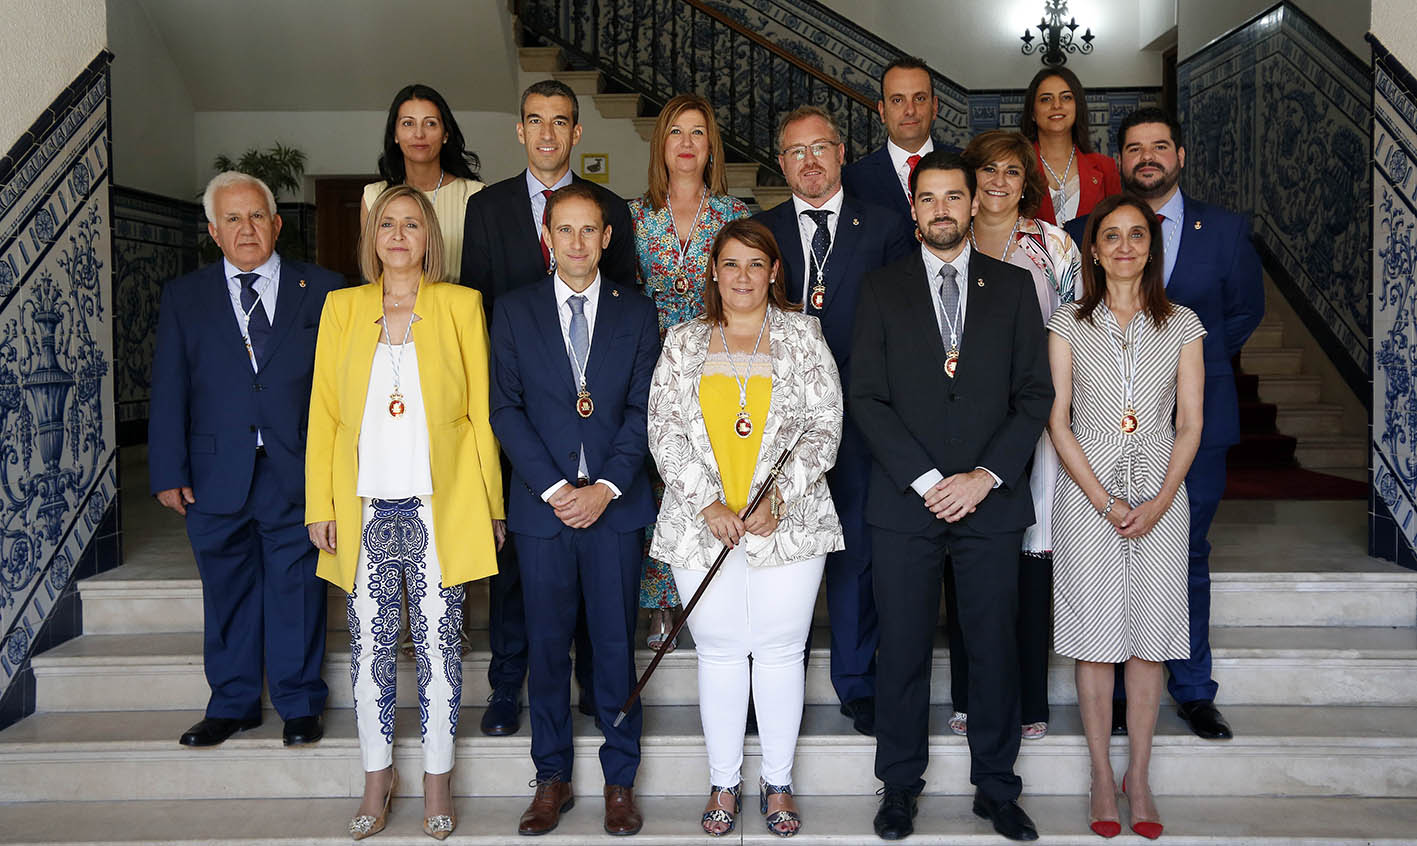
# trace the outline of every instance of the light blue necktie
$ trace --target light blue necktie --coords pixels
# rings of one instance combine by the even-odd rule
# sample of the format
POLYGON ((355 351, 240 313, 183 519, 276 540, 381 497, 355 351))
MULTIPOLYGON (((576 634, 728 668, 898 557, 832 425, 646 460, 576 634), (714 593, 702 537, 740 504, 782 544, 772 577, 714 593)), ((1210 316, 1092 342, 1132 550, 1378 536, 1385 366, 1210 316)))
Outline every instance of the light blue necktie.
POLYGON ((583 295, 574 295, 567 300, 572 313, 569 332, 571 346, 577 368, 576 374, 578 379, 584 372, 587 360, 589 342, 588 323, 584 312, 584 308, 587 298, 583 295))

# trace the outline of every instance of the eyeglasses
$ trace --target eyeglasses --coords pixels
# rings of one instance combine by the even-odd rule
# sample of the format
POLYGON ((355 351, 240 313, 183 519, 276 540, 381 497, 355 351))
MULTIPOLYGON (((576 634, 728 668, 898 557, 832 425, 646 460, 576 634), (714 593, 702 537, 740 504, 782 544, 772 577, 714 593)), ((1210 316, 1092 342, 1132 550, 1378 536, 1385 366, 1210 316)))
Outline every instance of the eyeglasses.
POLYGON ((839 142, 833 143, 819 142, 808 145, 799 145, 783 150, 782 155, 786 158, 799 162, 804 161, 809 150, 814 158, 821 158, 836 147, 839 142))

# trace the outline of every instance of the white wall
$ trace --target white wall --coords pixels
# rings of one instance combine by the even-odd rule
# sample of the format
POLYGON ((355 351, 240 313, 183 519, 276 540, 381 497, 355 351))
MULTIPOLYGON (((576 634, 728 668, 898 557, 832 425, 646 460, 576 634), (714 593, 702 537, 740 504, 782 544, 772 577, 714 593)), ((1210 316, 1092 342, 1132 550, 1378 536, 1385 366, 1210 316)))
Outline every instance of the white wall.
MULTIPOLYGON (((1414 12, 1412 0, 1372 0, 1371 30, 1391 53, 1410 70, 1417 70, 1417 16, 1414 12)), ((1359 55, 1368 56, 1367 50, 1359 55)))
MULTIPOLYGON (((904 51, 924 58, 932 67, 969 89, 1022 89, 1042 66, 1039 55, 1023 56, 1021 38, 1026 26, 1036 27, 1044 4, 1038 0, 885 0, 865 4, 859 0, 824 0, 826 5, 904 51)), ((1140 52, 1141 9, 1153 0, 1069 0, 1069 15, 1079 20, 1079 36, 1088 27, 1096 37, 1093 54, 1068 58, 1068 64, 1088 87, 1160 86, 1162 65, 1158 53, 1140 52)))
POLYGON ((0 114, 0 154, 6 153, 49 104, 95 57, 106 45, 105 0, 45 0, 41 5, 29 0, 0 0, 0 114))
POLYGON ((1177 0, 1137 0, 1138 18, 1138 43, 1140 47, 1153 49, 1157 47, 1174 43, 1177 36, 1177 0))
MULTIPOLYGON (((1216 39, 1274 5, 1275 0, 1178 0, 1178 59, 1183 60, 1216 39)), ((1296 5, 1356 54, 1366 60, 1370 58, 1370 52, 1363 36, 1368 31, 1372 0, 1294 0, 1296 5)), ((1378 0, 1394 7, 1404 6, 1406 16, 1410 18, 1413 10, 1411 0, 1378 0)))
POLYGON ((107 0, 108 43, 115 56, 112 66, 112 131, 114 183, 184 200, 193 199, 194 111, 191 96, 165 42, 140 0, 107 0))

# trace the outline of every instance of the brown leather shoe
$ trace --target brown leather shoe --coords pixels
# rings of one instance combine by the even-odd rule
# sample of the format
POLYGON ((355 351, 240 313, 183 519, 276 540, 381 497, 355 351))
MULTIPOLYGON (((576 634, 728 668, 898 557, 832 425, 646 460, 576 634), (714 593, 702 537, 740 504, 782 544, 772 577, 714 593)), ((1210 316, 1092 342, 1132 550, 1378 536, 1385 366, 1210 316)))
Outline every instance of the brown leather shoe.
POLYGON ((624 836, 637 834, 643 826, 643 818, 635 802, 632 787, 615 785, 608 785, 604 787, 605 809, 604 829, 609 835, 624 836))
POLYGON ((528 808, 521 817, 518 828, 518 834, 532 836, 545 834, 555 829, 559 823, 560 815, 573 807, 575 801, 570 783, 554 778, 536 782, 536 792, 528 808))

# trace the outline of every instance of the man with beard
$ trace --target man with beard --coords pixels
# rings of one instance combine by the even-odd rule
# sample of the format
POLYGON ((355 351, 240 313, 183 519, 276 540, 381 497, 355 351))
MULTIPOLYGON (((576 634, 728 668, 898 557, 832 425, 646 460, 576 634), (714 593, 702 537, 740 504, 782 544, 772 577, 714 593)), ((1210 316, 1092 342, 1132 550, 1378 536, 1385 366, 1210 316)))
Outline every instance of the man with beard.
MULTIPOLYGON (((802 106, 784 115, 778 124, 779 162, 794 197, 755 217, 771 230, 783 253, 783 272, 789 298, 802 304, 804 313, 818 317, 837 365, 844 391, 850 386, 852 329, 863 275, 911 253, 916 241, 904 218, 881 206, 869 205, 843 189, 841 177, 845 151, 838 128, 828 112, 814 106, 802 106)), ((870 539, 864 515, 870 456, 858 430, 847 418, 835 466, 827 475, 835 506, 843 525, 846 549, 828 555, 824 574, 830 624, 831 679, 843 715, 852 719, 854 730, 872 736, 875 723, 877 616, 872 587, 870 539)))
POLYGON ((874 458, 865 517, 872 528, 875 598, 880 611, 876 775, 885 783, 874 831, 885 840, 909 836, 928 761, 930 677, 946 557, 951 557, 970 676, 971 782, 977 787, 972 810, 1010 840, 1037 840, 1036 828, 1017 802, 1022 782, 1012 769, 1020 746, 1016 629, 1019 550, 1025 528, 1035 522, 1027 469, 1054 399, 1042 321, 1030 274, 972 249, 965 235, 977 206, 974 173, 956 153, 936 151, 922 158, 911 177, 912 210, 923 244, 904 259, 865 278, 855 323, 849 409, 874 458))
MULTIPOLYGON (((1169 672, 1168 690, 1194 734, 1205 739, 1231 739, 1233 732, 1214 704, 1218 686, 1213 679, 1209 631, 1210 587, 1208 531, 1225 488, 1227 451, 1239 438, 1239 412, 1232 361, 1263 317, 1264 301, 1261 262, 1250 240, 1250 226, 1242 216, 1183 195, 1178 183, 1185 159, 1181 125, 1164 111, 1151 107, 1137 110, 1124 119, 1118 131, 1123 188, 1145 199, 1160 219, 1164 242, 1164 278, 1168 300, 1194 310, 1208 331, 1203 344, 1205 365, 1204 418, 1201 443, 1186 478, 1190 513, 1189 576, 1190 658, 1166 662, 1169 672)), ((1113 734, 1125 733, 1125 695, 1119 668, 1115 690, 1113 734)), ((1080 217, 1065 228, 1080 245, 1087 221, 1080 217)))

